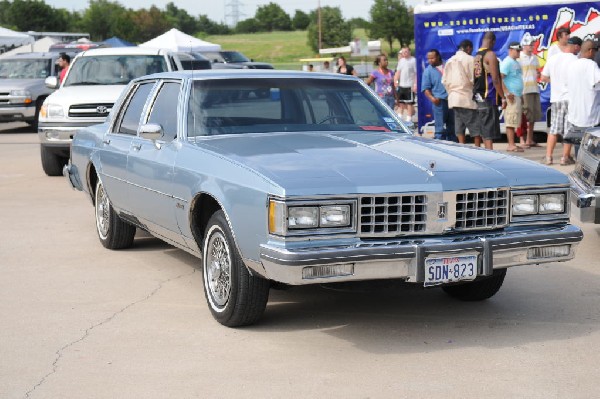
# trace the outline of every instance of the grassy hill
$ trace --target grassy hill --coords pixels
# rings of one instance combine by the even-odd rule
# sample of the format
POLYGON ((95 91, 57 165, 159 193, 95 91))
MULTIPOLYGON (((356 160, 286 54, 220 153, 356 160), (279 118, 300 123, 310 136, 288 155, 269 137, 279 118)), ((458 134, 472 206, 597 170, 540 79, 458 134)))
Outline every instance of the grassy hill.
MULTIPOLYGON (((221 35, 211 35, 201 38, 214 43, 220 44, 224 50, 235 50, 240 51, 253 60, 272 63, 279 69, 301 69, 301 63, 298 59, 315 57, 318 55, 307 45, 307 31, 279 32, 269 32, 249 34, 221 35)), ((357 37, 364 41, 368 40, 366 33, 363 29, 355 29, 353 37, 357 37)), ((387 48, 387 44, 383 43, 385 51, 387 48)))

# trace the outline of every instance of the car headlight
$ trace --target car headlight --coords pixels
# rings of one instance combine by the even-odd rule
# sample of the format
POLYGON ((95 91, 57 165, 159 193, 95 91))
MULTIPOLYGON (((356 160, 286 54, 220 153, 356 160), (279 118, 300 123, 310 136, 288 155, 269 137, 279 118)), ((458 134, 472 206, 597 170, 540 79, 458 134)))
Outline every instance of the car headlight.
POLYGON ((564 191, 558 192, 549 192, 540 190, 540 192, 536 193, 513 194, 511 204, 513 216, 546 215, 544 216, 555 215, 563 215, 567 216, 568 211, 566 207, 566 204, 568 200, 568 192, 564 191))
POLYGON ((536 214, 538 210, 538 195, 514 195, 512 203, 512 214, 516 216, 529 215, 536 214))
POLYGON ((62 106, 58 104, 45 104, 41 107, 40 112, 40 116, 44 118, 60 118, 64 117, 64 111, 62 106))
POLYGON ((346 231, 352 227, 352 207, 350 203, 338 204, 289 204, 272 198, 269 202, 269 233, 279 235, 285 235, 289 232, 292 234, 304 231, 312 231, 322 233, 329 233, 336 229, 343 229, 346 231))
POLYGON ((16 101, 13 100, 13 102, 23 103, 28 104, 32 103, 32 96, 30 91, 28 90, 12 90, 9 94, 13 97, 19 97, 23 99, 19 99, 16 101))
POLYGON ((541 194, 539 197, 539 213, 542 214, 559 213, 563 213, 564 211, 565 197, 564 193, 554 193, 550 194, 541 194))

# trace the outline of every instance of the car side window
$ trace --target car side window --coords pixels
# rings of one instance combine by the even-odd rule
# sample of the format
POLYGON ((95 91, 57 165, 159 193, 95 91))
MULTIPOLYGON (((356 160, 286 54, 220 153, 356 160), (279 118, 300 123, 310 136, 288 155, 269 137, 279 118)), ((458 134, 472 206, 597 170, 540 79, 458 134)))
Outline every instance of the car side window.
POLYGON ((171 141, 177 137, 177 108, 180 89, 180 84, 175 82, 167 82, 162 85, 151 109, 150 115, 147 123, 159 124, 162 128, 163 132, 160 140, 171 141))
POLYGON ((118 133, 125 134, 136 135, 138 130, 142 113, 148 96, 154 85, 154 82, 147 82, 139 85, 131 97, 126 109, 122 115, 120 123, 116 131, 118 133))

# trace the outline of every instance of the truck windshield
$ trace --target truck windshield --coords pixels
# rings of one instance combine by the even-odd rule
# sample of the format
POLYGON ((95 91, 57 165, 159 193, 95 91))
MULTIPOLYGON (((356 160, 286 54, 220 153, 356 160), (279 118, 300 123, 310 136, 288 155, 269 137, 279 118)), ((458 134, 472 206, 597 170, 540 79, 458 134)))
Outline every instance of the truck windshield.
POLYGON ((0 79, 43 79, 51 75, 51 59, 9 59, 1 60, 0 58, 0 79))
POLYGON ((99 55, 97 56, 86 56, 76 59, 71 66, 66 79, 64 86, 89 85, 124 85, 133 79, 145 75, 167 71, 168 69, 166 61, 164 57, 159 55, 99 55))

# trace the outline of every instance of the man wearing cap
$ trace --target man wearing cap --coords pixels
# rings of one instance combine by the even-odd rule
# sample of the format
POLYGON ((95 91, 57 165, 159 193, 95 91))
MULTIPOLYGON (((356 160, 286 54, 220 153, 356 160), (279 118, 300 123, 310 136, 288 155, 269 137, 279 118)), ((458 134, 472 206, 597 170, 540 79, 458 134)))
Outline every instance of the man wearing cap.
POLYGON ((565 141, 575 144, 577 148, 586 130, 592 127, 600 125, 600 67, 595 63, 594 58, 598 53, 598 44, 592 40, 587 40, 582 44, 580 54, 578 59, 571 64, 567 83, 569 107, 568 111, 569 131, 565 137, 565 141))
MULTIPOLYGON (((542 162, 548 165, 553 164, 553 152, 557 142, 557 135, 564 136, 568 129, 568 92, 567 83, 570 73, 570 68, 573 62, 577 60, 575 54, 579 53, 581 46, 581 39, 573 37, 567 47, 567 52, 562 52, 548 59, 542 71, 542 80, 545 82, 550 82, 550 89, 551 115, 550 128, 548 132, 546 154, 542 162)), ((563 152, 561 160, 561 165, 569 165, 575 162, 570 155, 572 145, 568 143, 563 143, 563 152)))
POLYGON ((466 144, 466 129, 468 129, 470 134, 474 141, 474 145, 479 147, 481 144, 481 139, 477 117, 477 105, 473 99, 474 73, 474 58, 471 54, 473 50, 473 43, 469 40, 464 39, 459 45, 459 48, 455 55, 450 58, 446 63, 442 79, 442 83, 448 93, 448 107, 454 111, 455 131, 459 143, 466 144))
POLYGON ((540 120, 542 116, 540 94, 538 83, 540 77, 538 56, 533 53, 532 37, 528 35, 522 39, 521 43, 522 49, 518 60, 521 66, 524 86, 522 99, 523 113, 526 120, 524 128, 527 136, 522 138, 522 143, 527 147, 538 146, 533 140, 534 127, 535 122, 540 120))
POLYGON ((398 62, 394 78, 394 83, 397 88, 398 110, 399 115, 407 122, 412 123, 412 118, 415 113, 414 105, 415 103, 415 94, 417 89, 416 84, 416 59, 411 56, 410 49, 407 47, 403 47, 398 54, 398 62))
POLYGON ((504 117, 506 132, 508 143, 507 151, 512 152, 523 152, 523 149, 515 144, 515 129, 520 126, 522 113, 522 107, 523 81, 521 65, 517 60, 520 54, 521 46, 519 42, 512 42, 509 44, 508 55, 500 64, 500 71, 502 78, 503 89, 507 99, 507 104, 504 113, 504 117))

